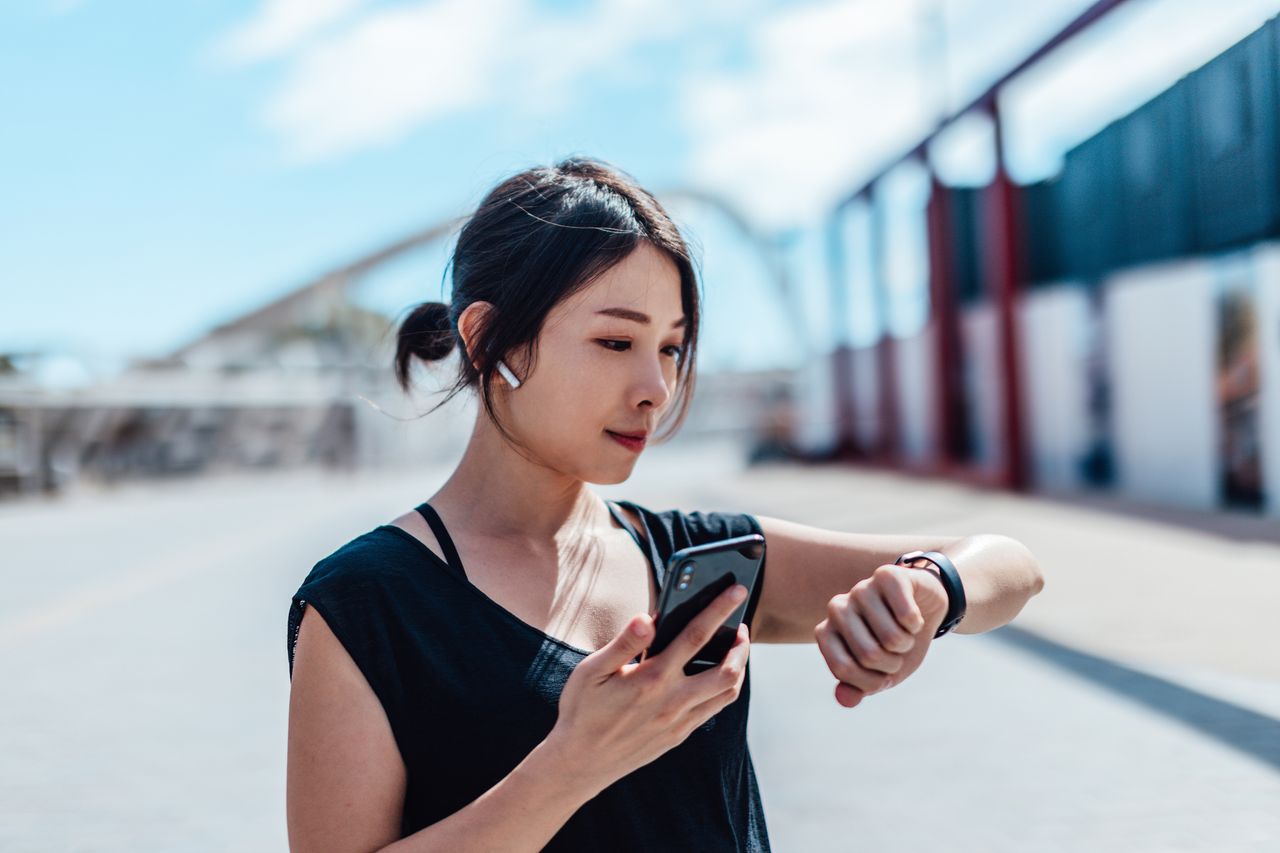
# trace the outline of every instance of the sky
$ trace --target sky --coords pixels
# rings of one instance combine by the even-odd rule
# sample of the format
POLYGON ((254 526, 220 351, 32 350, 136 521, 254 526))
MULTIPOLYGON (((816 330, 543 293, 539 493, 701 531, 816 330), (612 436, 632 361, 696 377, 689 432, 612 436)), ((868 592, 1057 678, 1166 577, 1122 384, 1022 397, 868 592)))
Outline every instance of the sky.
MULTIPOLYGON (((95 371, 110 371, 131 356, 159 356, 333 268, 470 208, 500 179, 520 169, 579 153, 606 159, 656 192, 686 187, 714 194, 738 208, 784 257, 803 328, 797 328, 752 248, 715 209, 684 202, 668 206, 701 254, 706 309, 701 361, 705 369, 789 366, 833 340, 822 226, 835 204, 918 138, 941 111, 957 107, 1090 4, 1084 0, 902 0, 812 0, 808 2, 635 0, 186 0, 179 4, 116 0, 7 0, 0 13, 0 237, 0 352, 48 351, 72 354, 95 371)), ((1280 12, 1280 0, 1134 0, 1009 87, 1010 165, 1016 178, 1034 179, 1052 174, 1063 152, 1280 12)), ((446 244, 384 268, 359 285, 357 298, 392 314, 416 301, 441 298, 446 244)), ((948 180, 979 183, 990 168, 988 126, 965 122, 936 147, 935 162, 948 180)), ((922 267, 905 254, 895 262, 905 284, 888 317, 893 332, 908 335, 927 310, 918 289, 922 267)), ((875 312, 855 294, 848 323, 857 343, 879 334, 875 312)), ((902 205, 915 203, 907 175, 902 205)), ((906 254, 919 240, 896 240, 906 254)))

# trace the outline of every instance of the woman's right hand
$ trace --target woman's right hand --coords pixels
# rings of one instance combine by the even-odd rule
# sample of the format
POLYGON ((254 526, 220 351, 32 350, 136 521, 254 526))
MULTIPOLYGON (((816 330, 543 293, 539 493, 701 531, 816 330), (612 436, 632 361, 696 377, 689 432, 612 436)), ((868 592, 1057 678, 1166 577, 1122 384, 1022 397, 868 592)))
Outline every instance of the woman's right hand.
POLYGON ((737 636, 725 659, 717 666, 689 676, 682 669, 711 638, 745 597, 745 588, 738 583, 714 598, 661 653, 634 664, 633 659, 651 643, 655 631, 652 616, 637 614, 611 642, 583 659, 571 674, 559 698, 558 719, 547 741, 563 749, 577 771, 593 776, 600 789, 653 760, 686 739, 695 729, 737 698, 743 681, 750 645, 746 623, 739 624, 737 636))

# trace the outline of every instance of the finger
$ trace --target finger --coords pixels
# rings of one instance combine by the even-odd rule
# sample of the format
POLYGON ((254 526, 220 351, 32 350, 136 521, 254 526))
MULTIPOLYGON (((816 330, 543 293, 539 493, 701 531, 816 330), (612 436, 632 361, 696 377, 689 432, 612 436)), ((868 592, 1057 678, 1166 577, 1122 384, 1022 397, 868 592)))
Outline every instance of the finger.
POLYGON ((715 598, 696 616, 689 623, 662 653, 654 657, 654 660, 665 659, 665 666, 668 671, 680 670, 714 637, 716 632, 745 598, 747 589, 741 584, 734 584, 715 598))
POLYGON ((871 669, 860 664, 852 654, 838 632, 828 631, 818 638, 819 649, 833 675, 840 681, 868 695, 876 693, 888 688, 892 683, 893 675, 877 670, 871 669))
POLYGON ((850 653, 839 633, 829 628, 817 632, 817 644, 833 675, 838 679, 865 694, 872 694, 886 688, 891 682, 891 677, 885 673, 871 670, 861 666, 850 653))
POLYGON ((687 694, 690 702, 701 702, 742 681, 750 650, 749 632, 745 623, 739 623, 735 640, 724 658, 719 665, 685 678, 687 694))
POLYGON ((750 653, 750 644, 749 629, 746 623, 738 623, 735 639, 721 665, 730 664, 740 671, 744 669, 750 653))
POLYGON ((906 660, 902 656, 884 649, 856 610, 851 608, 842 612, 839 619, 834 620, 834 627, 845 641, 845 646, 859 664, 869 670, 889 674, 897 672, 906 660))
POLYGON ((695 720, 695 727, 703 723, 737 700, 740 694, 740 690, 736 688, 728 688, 693 706, 686 714, 686 719, 695 720))
POLYGON ((919 633, 924 625, 924 618, 915 600, 913 586, 900 567, 885 567, 883 572, 876 572, 884 578, 880 581, 883 595, 897 621, 904 629, 913 634, 919 633))
POLYGON ((915 638, 901 626, 890 611, 877 586, 868 584, 856 599, 861 608, 862 615, 882 647, 888 651, 902 654, 914 647, 915 638))
POLYGON ((847 708, 851 708, 857 706, 867 694, 843 682, 837 682, 834 693, 837 703, 847 708))
POLYGON ((693 694, 698 697, 688 714, 697 719, 699 725, 737 699, 745 679, 745 670, 750 646, 746 624, 739 624, 739 630, 733 646, 720 666, 688 678, 689 686, 698 692, 693 694))
POLYGON ((625 665, 630 663, 638 654, 648 646, 653 633, 653 621, 647 614, 639 614, 632 617, 619 634, 604 646, 586 657, 579 665, 588 667, 602 681, 608 678, 625 665))

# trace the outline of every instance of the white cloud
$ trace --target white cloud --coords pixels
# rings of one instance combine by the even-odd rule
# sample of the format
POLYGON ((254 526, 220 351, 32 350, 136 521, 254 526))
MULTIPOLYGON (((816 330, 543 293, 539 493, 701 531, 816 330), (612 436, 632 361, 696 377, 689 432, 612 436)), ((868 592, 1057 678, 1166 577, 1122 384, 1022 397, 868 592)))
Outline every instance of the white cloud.
POLYGON ((367 2, 367 0, 265 0, 254 16, 226 34, 214 44, 213 51, 214 58, 233 64, 249 63, 277 57, 288 52, 331 25, 338 23, 367 2))
POLYGON ((743 206, 756 221, 778 227, 815 220, 848 190, 853 179, 893 155, 923 129, 923 110, 917 79, 913 8, 909 5, 858 0, 832 0, 762 16, 750 37, 755 63, 742 72, 707 71, 695 74, 683 92, 682 113, 694 144, 688 180, 712 188, 743 206))
POLYGON ((628 54, 642 44, 678 37, 689 24, 688 18, 671 0, 609 0, 595 5, 589 13, 556 17, 538 14, 531 8, 525 25, 519 57, 526 77, 525 84, 533 91, 562 88, 587 71, 597 70, 612 74, 625 74, 628 54))
POLYGON ((400 7, 367 15, 340 32, 302 51, 290 67, 283 84, 267 103, 264 121, 284 138, 295 159, 310 163, 363 148, 394 143, 424 121, 493 98, 503 57, 516 34, 509 31, 509 21, 523 10, 517 0, 486 3, 486 15, 477 15, 472 0, 445 0, 437 3, 400 7))
MULTIPOLYGON (((921 4, 842 0, 777 5, 773 0, 724 0, 679 6, 679 0, 607 0, 574 12, 550 13, 531 0, 408 0, 392 5, 374 5, 368 0, 265 0, 258 14, 218 41, 222 56, 243 63, 279 59, 282 77, 262 106, 262 121, 276 133, 289 160, 306 163, 335 159, 353 152, 396 143, 424 125, 470 109, 493 109, 536 120, 572 108, 585 81, 632 81, 643 74, 671 74, 680 84, 676 104, 691 144, 684 182, 728 197, 762 225, 782 227, 813 222, 856 185, 921 137, 938 105, 941 69, 934 55, 922 70, 921 4), (639 48, 656 43, 675 45, 675 68, 656 70, 639 63, 639 48), (735 51, 745 40, 747 61, 734 61, 735 51)), ((1258 19, 1270 0, 1238 0, 1230 15, 1193 0, 1155 0, 1133 9, 1149 23, 1121 39, 1109 59, 1077 62, 1073 73, 1036 84, 1041 91, 1018 124, 1060 135, 1110 109, 1138 84, 1170 73, 1172 55, 1209 55, 1224 47, 1243 19, 1258 19)), ((1006 67, 1074 13, 1085 0, 1048 0, 1038 16, 1013 0, 949 0, 943 7, 951 36, 947 63, 952 97, 967 99, 995 67, 1006 67)), ((1012 152, 1022 141, 1011 133, 1012 152)))
MULTIPOLYGON (((264 123, 278 133, 291 160, 307 163, 331 159, 359 150, 395 143, 425 123, 466 109, 494 105, 523 114, 543 114, 571 103, 575 86, 586 74, 616 76, 633 73, 628 63, 633 51, 642 44, 675 37, 695 23, 670 0, 607 0, 583 12, 555 15, 538 10, 533 0, 438 0, 367 9, 330 27, 334 17, 277 14, 275 25, 267 11, 222 41, 223 45, 239 45, 240 57, 282 56, 288 60, 282 82, 262 110, 264 123)), ((333 15, 352 6, 355 0, 324 0, 333 15)), ((274 6, 294 8, 290 0, 276 0, 274 6)))

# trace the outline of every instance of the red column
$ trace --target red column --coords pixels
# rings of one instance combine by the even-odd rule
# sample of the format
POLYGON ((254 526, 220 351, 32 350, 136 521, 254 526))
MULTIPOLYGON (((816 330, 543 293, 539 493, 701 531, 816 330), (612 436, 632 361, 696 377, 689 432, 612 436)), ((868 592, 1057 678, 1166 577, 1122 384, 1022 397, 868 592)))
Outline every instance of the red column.
POLYGON ((957 447, 960 429, 958 399, 963 390, 958 384, 959 337, 954 269, 953 226, 949 191, 931 171, 931 193, 927 212, 930 265, 930 323, 935 331, 936 410, 938 419, 939 453, 943 468, 959 462, 957 447))
POLYGON ((895 340, 889 330, 889 298, 887 277, 886 232, 884 211, 876 199, 876 192, 874 186, 868 194, 870 217, 872 226, 871 243, 873 282, 880 328, 880 337, 876 345, 878 382, 877 400, 880 417, 880 433, 876 452, 883 462, 894 463, 899 462, 899 423, 900 419, 897 395, 895 340))
POLYGON ((1001 484, 1010 489, 1025 491, 1029 486, 1025 452, 1021 395, 1019 333, 1016 310, 1021 268, 1018 252, 1020 246, 1018 197, 1016 188, 1006 171, 1004 129, 997 100, 994 95, 985 106, 995 126, 996 172, 990 196, 988 251, 993 275, 992 286, 997 305, 1001 382, 1003 394, 1003 457, 1000 475, 1001 484))
POLYGON ((829 280, 835 338, 833 352, 833 390, 836 420, 836 458, 850 458, 859 455, 855 432, 856 403, 854 396, 854 379, 852 367, 852 350, 850 344, 848 282, 842 221, 847 212, 842 206, 832 218, 827 236, 829 280))

